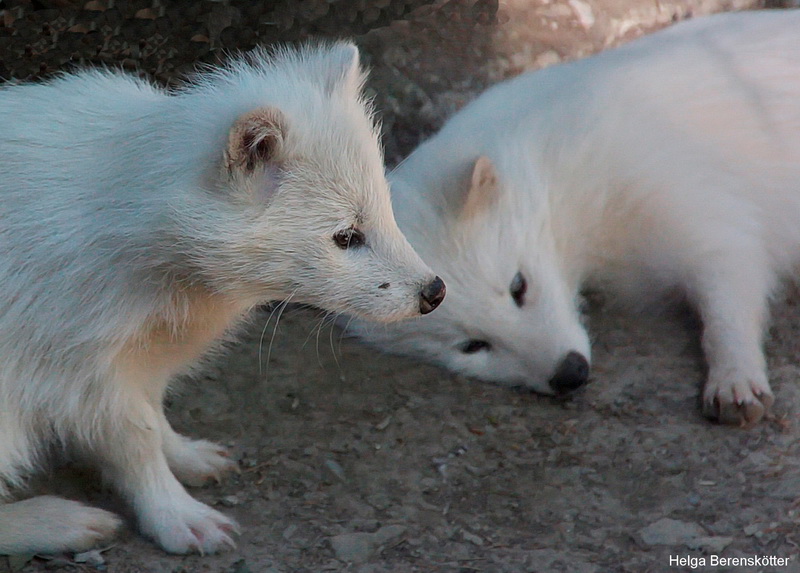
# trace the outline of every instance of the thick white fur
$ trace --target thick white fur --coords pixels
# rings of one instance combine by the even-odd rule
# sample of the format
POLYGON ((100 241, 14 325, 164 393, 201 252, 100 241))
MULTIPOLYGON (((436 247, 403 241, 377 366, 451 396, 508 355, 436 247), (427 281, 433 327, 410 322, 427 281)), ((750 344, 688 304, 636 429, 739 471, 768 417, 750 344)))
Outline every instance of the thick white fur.
POLYGON ((654 292, 680 288, 699 311, 704 325, 702 341, 709 369, 703 397, 705 414, 727 422, 756 423, 773 402, 761 344, 771 296, 780 278, 795 271, 800 254, 800 11, 766 11, 712 16, 683 23, 595 57, 520 76, 492 88, 452 118, 443 129, 390 174, 396 218, 416 249, 448 284, 448 298, 436 313, 397 327, 354 322, 352 330, 386 350, 423 357, 470 376, 551 392, 547 384, 561 358, 572 349, 589 358, 589 341, 578 312, 579 290, 592 283, 621 292, 627 300, 642 301, 654 292), (509 284, 519 270, 529 282, 526 304, 518 309, 509 293, 509 284), (497 185, 477 185, 470 172, 493 164, 497 185), (469 338, 489 341, 493 349, 468 355, 460 350, 469 338))
MULTIPOLYGON (((193 499, 175 477, 193 485, 235 467, 220 446, 176 435, 163 414, 162 399, 169 380, 186 370, 251 307, 266 300, 287 298, 383 321, 419 315, 420 289, 435 277, 404 239, 394 221, 377 135, 369 107, 360 96, 363 78, 356 48, 346 43, 273 53, 258 51, 219 70, 205 72, 183 89, 170 94, 136 78, 108 71, 86 71, 37 85, 10 85, 0 89, 0 425, 0 499, 7 498, 37 466, 50 445, 69 447, 96 461, 110 481, 133 506, 141 530, 170 552, 214 552, 233 545, 234 521, 193 499), (335 232, 356 226, 367 240, 362 248, 341 249, 333 240, 335 232)), ((121 522, 112 514, 59 498, 42 497, 0 506, 0 553, 83 550, 112 535, 121 522)))

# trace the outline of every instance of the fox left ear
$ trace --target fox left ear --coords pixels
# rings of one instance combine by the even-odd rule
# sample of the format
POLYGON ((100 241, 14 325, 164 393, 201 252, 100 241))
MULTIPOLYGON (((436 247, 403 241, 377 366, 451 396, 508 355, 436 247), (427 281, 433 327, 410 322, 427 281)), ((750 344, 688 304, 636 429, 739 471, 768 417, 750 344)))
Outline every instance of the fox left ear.
POLYGON ((499 186, 494 164, 487 156, 479 156, 473 165, 469 189, 465 197, 458 219, 462 221, 470 220, 489 209, 494 203, 498 195, 499 186))
POLYGON ((342 85, 355 92, 359 91, 364 79, 360 65, 360 57, 358 49, 354 44, 347 42, 340 42, 332 46, 328 51, 325 66, 325 85, 329 94, 342 85))
POLYGON ((262 108, 250 112, 238 118, 229 131, 228 142, 224 157, 225 168, 230 175, 243 174, 251 174, 258 168, 274 162, 280 157, 287 129, 286 117, 276 108, 262 108))

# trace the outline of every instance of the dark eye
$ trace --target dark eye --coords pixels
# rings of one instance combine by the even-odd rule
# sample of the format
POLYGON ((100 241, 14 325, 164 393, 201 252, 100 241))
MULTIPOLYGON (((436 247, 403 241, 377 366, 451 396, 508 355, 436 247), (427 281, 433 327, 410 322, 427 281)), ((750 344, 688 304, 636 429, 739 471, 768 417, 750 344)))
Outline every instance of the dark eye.
POLYGON ((342 249, 346 249, 363 246, 365 243, 365 237, 363 233, 354 227, 349 228, 338 232, 332 237, 337 246, 342 249))
POLYGON ((461 351, 466 354, 473 354, 482 351, 487 351, 491 349, 491 344, 485 340, 472 339, 464 343, 461 348, 461 351))
POLYGON ((525 300, 525 296, 527 289, 527 281, 519 271, 511 282, 509 290, 512 298, 518 307, 523 307, 525 300))

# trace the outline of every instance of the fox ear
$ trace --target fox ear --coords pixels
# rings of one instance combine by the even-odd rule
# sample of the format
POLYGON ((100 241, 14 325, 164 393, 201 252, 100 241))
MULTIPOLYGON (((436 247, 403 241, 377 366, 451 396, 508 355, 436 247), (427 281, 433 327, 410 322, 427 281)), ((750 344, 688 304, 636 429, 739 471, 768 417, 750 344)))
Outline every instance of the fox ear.
POLYGON ((237 119, 229 131, 228 142, 224 157, 225 168, 230 175, 241 174, 251 174, 258 168, 273 163, 280 157, 287 130, 287 125, 285 117, 277 108, 261 108, 245 114, 237 119))
POLYGON ((487 156, 479 156, 473 166, 468 191, 464 199, 459 216, 459 221, 468 221, 488 210, 494 203, 498 195, 498 182, 494 164, 487 156))
POLYGON ((343 86, 355 92, 359 91, 364 80, 360 65, 360 57, 358 49, 354 44, 347 42, 341 42, 333 45, 327 53, 325 65, 325 83, 328 93, 335 91, 338 87, 343 86))

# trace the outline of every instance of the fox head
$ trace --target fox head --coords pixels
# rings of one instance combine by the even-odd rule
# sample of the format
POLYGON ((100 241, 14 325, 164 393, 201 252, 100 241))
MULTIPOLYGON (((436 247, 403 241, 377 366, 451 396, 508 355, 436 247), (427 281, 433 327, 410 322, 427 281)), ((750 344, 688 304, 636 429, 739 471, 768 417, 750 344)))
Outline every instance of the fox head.
POLYGON ((433 175, 434 165, 416 161, 414 155, 389 176, 398 203, 403 205, 397 209, 401 227, 427 263, 437 268, 448 286, 448 297, 436 313, 404 324, 383 326, 354 320, 350 331, 387 351, 420 357, 467 376, 511 386, 524 387, 545 394, 563 394, 587 382, 591 346, 579 312, 579 277, 566 265, 553 229, 547 197, 513 185, 534 185, 536 180, 518 176, 503 178, 489 157, 481 156, 460 167, 455 174, 433 175))
POLYGON ((382 322, 419 316, 433 310, 445 296, 444 284, 419 257, 396 225, 379 140, 370 105, 361 95, 364 78, 356 47, 343 43, 272 53, 258 51, 206 79, 183 95, 184 104, 193 116, 215 125, 216 155, 207 161, 218 168, 208 177, 204 200, 193 210, 185 200, 178 215, 194 243, 201 236, 204 248, 196 253, 197 265, 216 289, 247 300, 285 299, 382 322))

